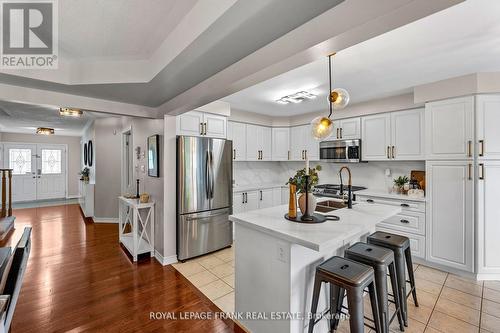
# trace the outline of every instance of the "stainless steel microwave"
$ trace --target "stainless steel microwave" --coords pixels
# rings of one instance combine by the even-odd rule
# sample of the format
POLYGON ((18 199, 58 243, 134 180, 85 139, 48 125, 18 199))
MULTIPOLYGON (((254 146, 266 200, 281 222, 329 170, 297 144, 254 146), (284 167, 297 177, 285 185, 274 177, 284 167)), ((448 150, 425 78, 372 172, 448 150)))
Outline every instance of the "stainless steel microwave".
POLYGON ((354 139, 352 140, 344 140, 326 141, 320 142, 320 160, 327 162, 352 163, 356 163, 361 162, 361 141, 358 139, 354 139))

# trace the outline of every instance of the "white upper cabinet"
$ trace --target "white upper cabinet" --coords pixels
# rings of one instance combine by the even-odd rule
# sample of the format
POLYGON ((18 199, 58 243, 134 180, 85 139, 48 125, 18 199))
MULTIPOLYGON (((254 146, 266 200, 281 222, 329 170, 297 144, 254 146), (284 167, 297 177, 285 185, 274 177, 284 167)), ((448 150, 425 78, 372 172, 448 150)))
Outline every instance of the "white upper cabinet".
POLYGON ((246 127, 246 154, 247 152, 246 160, 251 161, 270 161, 272 157, 272 129, 268 127, 247 124, 246 127))
POLYGON ((398 160, 425 160, 424 117, 424 109, 417 109, 415 110, 396 112, 391 113, 391 158, 398 160))
POLYGON ((204 136, 215 138, 221 138, 225 139, 227 136, 227 117, 213 114, 205 113, 204 116, 204 136))
POLYGON ((227 136, 228 140, 233 140, 233 161, 246 161, 246 124, 242 123, 234 122, 228 122, 228 131, 227 136))
POLYGON ((389 113, 379 114, 370 116, 362 117, 362 142, 361 140, 362 147, 361 151, 362 155, 362 160, 368 161, 373 160, 388 160, 391 156, 391 132, 390 128, 391 122, 391 117, 389 113))
POLYGON ((176 121, 177 133, 178 135, 195 136, 201 136, 203 132, 204 115, 202 112, 193 111, 187 112, 183 114, 176 117, 176 121))
POLYGON ((426 156, 427 160, 451 160, 456 159, 461 160, 473 158, 474 150, 474 97, 472 96, 427 103, 425 107, 426 156))
POLYGON ((319 160, 319 142, 312 136, 311 131, 310 125, 303 125, 301 126, 295 126, 290 129, 290 142, 291 160, 305 160, 307 157, 311 160, 319 160))
POLYGON ((227 118, 224 116, 195 111, 191 111, 176 117, 177 135, 196 136, 204 136, 216 138, 221 138, 225 139, 227 136, 227 118))
POLYGON ((355 118, 351 118, 334 121, 334 130, 332 136, 327 140, 338 139, 361 139, 361 120, 360 116, 355 118))
POLYGON ((290 159, 290 128, 286 127, 281 128, 272 128, 272 161, 285 161, 290 159))
POLYGON ((479 159, 500 159, 500 132, 499 128, 500 120, 500 95, 481 95, 476 97, 476 111, 477 141, 477 152, 479 159))
POLYGON ((425 160, 424 145, 424 113, 423 109, 416 109, 414 110, 407 110, 398 112, 386 113, 363 117, 361 121, 362 145, 362 160, 425 160))
POLYGON ((466 271, 473 272, 474 268, 474 169, 473 161, 429 161, 426 163, 427 197, 426 221, 427 225, 426 235, 427 245, 427 261, 466 271))
POLYGON ((304 128, 305 127, 301 126, 290 127, 290 150, 291 160, 297 161, 298 160, 302 160, 305 158, 304 155, 305 148, 303 140, 304 134, 304 128))
POLYGON ((477 200, 477 243, 478 259, 477 266, 479 274, 500 274, 500 244, 498 235, 500 235, 500 206, 497 201, 500 196, 500 161, 484 161, 478 165, 477 200))

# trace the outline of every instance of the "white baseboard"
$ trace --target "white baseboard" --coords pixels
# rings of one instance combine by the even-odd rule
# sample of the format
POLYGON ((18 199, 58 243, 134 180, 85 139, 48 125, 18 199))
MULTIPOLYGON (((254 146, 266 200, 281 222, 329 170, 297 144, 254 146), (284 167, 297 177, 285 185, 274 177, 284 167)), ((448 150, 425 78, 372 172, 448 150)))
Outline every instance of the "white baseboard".
POLYGON ((95 223, 119 223, 119 222, 118 218, 109 218, 93 217, 94 224, 95 223))
POLYGON ((177 257, 176 255, 165 257, 163 257, 156 249, 155 251, 155 257, 158 262, 162 265, 164 266, 176 263, 178 262, 177 257))
POLYGON ((468 272, 454 268, 449 267, 444 265, 433 263, 421 258, 413 257, 413 263, 419 264, 443 271, 456 275, 461 276, 466 278, 480 280, 478 275, 474 273, 468 272))
POLYGON ((79 199, 82 197, 79 195, 70 195, 66 196, 66 199, 79 199))

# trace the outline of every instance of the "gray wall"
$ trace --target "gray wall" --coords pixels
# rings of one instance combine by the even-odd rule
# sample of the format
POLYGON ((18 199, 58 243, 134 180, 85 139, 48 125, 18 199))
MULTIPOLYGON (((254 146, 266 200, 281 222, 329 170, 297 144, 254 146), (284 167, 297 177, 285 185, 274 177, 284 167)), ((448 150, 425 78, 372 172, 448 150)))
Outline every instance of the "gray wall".
POLYGON ((94 194, 95 198, 94 209, 94 216, 98 218, 118 218, 118 197, 121 193, 121 118, 111 118, 102 118, 94 120, 94 132, 95 138, 93 142, 94 154, 95 178, 95 189, 94 194))
POLYGON ((3 132, 0 137, 0 141, 7 142, 37 143, 58 144, 67 144, 68 146, 67 158, 68 164, 68 181, 67 196, 79 196, 79 173, 81 170, 81 158, 80 137, 55 135, 49 136, 29 134, 7 133, 3 132))
MULTIPOLYGON (((140 179, 140 193, 146 192, 150 194, 151 200, 155 201, 155 249, 164 257, 164 241, 163 236, 164 232, 163 209, 164 191, 163 184, 164 180, 163 159, 163 136, 164 128, 163 119, 144 119, 124 117, 122 120, 122 130, 132 128, 132 138, 134 169, 134 179, 140 179), (160 178, 147 176, 147 137, 156 134, 160 135, 159 159, 160 165, 160 178), (136 147, 140 147, 143 154, 138 160, 135 151, 136 147)), ((135 182, 132 193, 135 193, 135 182)))

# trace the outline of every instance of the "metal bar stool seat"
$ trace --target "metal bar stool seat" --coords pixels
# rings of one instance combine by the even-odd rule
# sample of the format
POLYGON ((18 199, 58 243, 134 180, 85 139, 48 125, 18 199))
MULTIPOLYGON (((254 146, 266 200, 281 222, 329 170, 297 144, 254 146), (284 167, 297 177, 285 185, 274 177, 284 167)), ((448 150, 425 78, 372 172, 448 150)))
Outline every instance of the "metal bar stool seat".
POLYGON ((370 266, 374 269, 374 276, 376 287, 380 318, 383 332, 389 333, 389 326, 397 315, 401 331, 404 331, 404 323, 397 282, 397 277, 395 269, 394 254, 392 250, 382 247, 359 242, 348 248, 345 252, 345 257, 370 266), (393 303, 395 304, 396 310, 391 318, 389 318, 388 296, 387 285, 387 271, 390 277, 392 290, 394 297, 393 303))
POLYGON ((414 303, 417 308, 419 306, 417 298, 414 273, 409 238, 404 236, 380 231, 378 231, 367 237, 367 243, 387 248, 393 251, 394 255, 398 285, 401 302, 404 321, 404 325, 408 327, 408 311, 407 298, 410 294, 407 294, 406 283, 409 282, 411 287, 410 292, 413 296, 414 303), (406 272, 405 263, 406 263, 409 279, 407 282, 406 278, 406 272))
POLYGON ((321 288, 322 283, 330 283, 330 309, 329 307, 330 318, 329 322, 331 331, 333 331, 338 323, 338 318, 341 313, 341 309, 337 309, 338 303, 342 304, 344 297, 344 293, 347 293, 350 333, 364 333, 364 308, 363 295, 365 288, 368 288, 371 306, 374 317, 375 330, 379 333, 382 332, 375 284, 374 279, 374 271, 372 267, 359 263, 355 261, 337 256, 334 256, 316 267, 312 304, 308 332, 313 333, 314 325, 321 319, 316 319, 316 315, 321 288))

